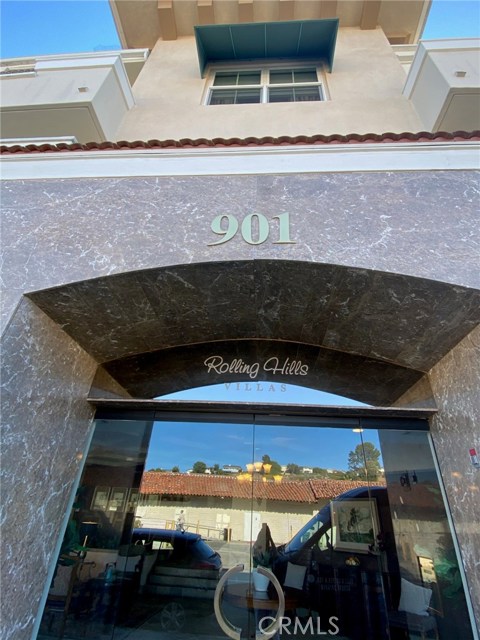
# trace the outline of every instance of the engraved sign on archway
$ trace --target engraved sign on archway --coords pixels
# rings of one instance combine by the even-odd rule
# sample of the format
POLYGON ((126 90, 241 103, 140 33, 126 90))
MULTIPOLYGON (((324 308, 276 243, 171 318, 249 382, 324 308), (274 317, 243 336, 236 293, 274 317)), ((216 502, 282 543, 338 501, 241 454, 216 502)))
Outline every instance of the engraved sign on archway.
POLYGON ((215 373, 219 375, 226 374, 245 374, 252 380, 256 379, 261 371, 274 375, 279 374, 293 376, 308 376, 309 366, 300 360, 296 360, 289 358, 270 357, 262 363, 258 361, 249 362, 245 361, 241 358, 234 358, 230 360, 225 359, 220 355, 211 355, 204 360, 204 364, 207 368, 207 373, 215 373))

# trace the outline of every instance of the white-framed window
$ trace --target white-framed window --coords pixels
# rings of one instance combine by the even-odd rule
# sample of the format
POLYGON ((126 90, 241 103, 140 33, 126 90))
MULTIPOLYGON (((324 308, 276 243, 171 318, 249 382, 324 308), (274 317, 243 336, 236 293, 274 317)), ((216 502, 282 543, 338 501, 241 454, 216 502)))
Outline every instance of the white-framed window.
POLYGON ((235 67, 216 69, 211 69, 208 80, 208 87, 205 104, 210 105, 243 104, 287 102, 303 102, 322 101, 326 99, 322 78, 323 70, 315 64, 279 66, 270 65, 266 67, 260 66, 248 68, 235 67))

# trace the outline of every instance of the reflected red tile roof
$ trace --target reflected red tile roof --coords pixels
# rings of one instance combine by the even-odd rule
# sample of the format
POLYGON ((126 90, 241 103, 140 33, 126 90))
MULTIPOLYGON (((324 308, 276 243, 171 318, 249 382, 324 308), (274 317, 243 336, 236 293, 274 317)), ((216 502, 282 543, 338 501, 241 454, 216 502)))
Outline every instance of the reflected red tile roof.
POLYGON ((152 494, 196 496, 221 497, 243 499, 251 499, 253 489, 255 498, 282 501, 315 503, 319 500, 331 499, 350 489, 367 486, 366 482, 344 480, 314 479, 292 480, 285 478, 280 482, 267 482, 255 481, 253 485, 250 480, 242 480, 235 476, 220 476, 205 474, 194 474, 170 473, 150 471, 144 473, 140 489, 142 494, 152 494))
POLYGON ((342 135, 338 134, 326 135, 321 134, 310 136, 305 135, 272 137, 273 136, 238 138, 200 138, 194 139, 186 138, 178 140, 172 139, 163 140, 133 141, 74 143, 47 144, 5 145, 0 146, 0 153, 5 154, 36 153, 88 151, 99 151, 147 149, 181 149, 201 148, 286 146, 305 145, 360 144, 404 142, 417 142, 476 141, 480 140, 480 130, 470 132, 462 131, 452 132, 423 132, 413 133, 409 132, 397 133, 389 132, 381 134, 354 134, 342 135))

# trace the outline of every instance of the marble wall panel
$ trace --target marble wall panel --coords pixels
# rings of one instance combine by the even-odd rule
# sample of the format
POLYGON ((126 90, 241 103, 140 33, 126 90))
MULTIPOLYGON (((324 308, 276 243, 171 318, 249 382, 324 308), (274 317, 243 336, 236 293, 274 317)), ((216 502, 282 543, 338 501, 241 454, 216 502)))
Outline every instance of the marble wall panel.
POLYGON ((22 293, 111 274, 170 265, 236 260, 276 259, 337 264, 435 279, 478 288, 478 171, 397 172, 239 176, 69 179, 53 180, 4 181, 2 186, 3 232, 3 276, 6 288, 3 307, 3 323, 7 322, 22 293), (253 246, 243 241, 240 233, 227 243, 211 246, 219 237, 212 233, 210 226, 214 216, 231 213, 240 221, 249 213, 262 213, 270 220, 271 236, 264 244, 253 246), (295 244, 274 244, 278 230, 274 215, 290 213, 291 236, 295 244))
POLYGON ((24 299, 19 306, 4 336, 2 351, 3 360, 2 387, 2 501, 0 518, 1 530, 2 639, 7 640, 21 640, 30 638, 49 573, 74 482, 79 471, 92 426, 92 409, 85 401, 97 364, 50 319, 29 300, 24 299))
POLYGON ((473 466, 470 459, 469 450, 474 447, 480 453, 480 327, 478 327, 445 357, 430 371, 429 378, 438 407, 438 413, 432 422, 431 431, 459 543, 466 572, 478 627, 480 630, 480 468, 473 466))

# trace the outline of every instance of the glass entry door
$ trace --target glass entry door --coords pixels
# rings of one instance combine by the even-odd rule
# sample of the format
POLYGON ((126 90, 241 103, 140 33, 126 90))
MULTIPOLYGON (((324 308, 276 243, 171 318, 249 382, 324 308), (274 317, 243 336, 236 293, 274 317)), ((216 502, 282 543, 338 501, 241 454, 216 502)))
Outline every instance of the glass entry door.
POLYGON ((38 637, 180 640, 238 638, 313 638, 333 636, 342 640, 379 640, 423 636, 447 639, 460 627, 463 638, 472 638, 461 576, 426 433, 311 425, 268 416, 238 415, 237 419, 219 420, 218 416, 164 417, 152 421, 99 419, 50 587, 38 637))

